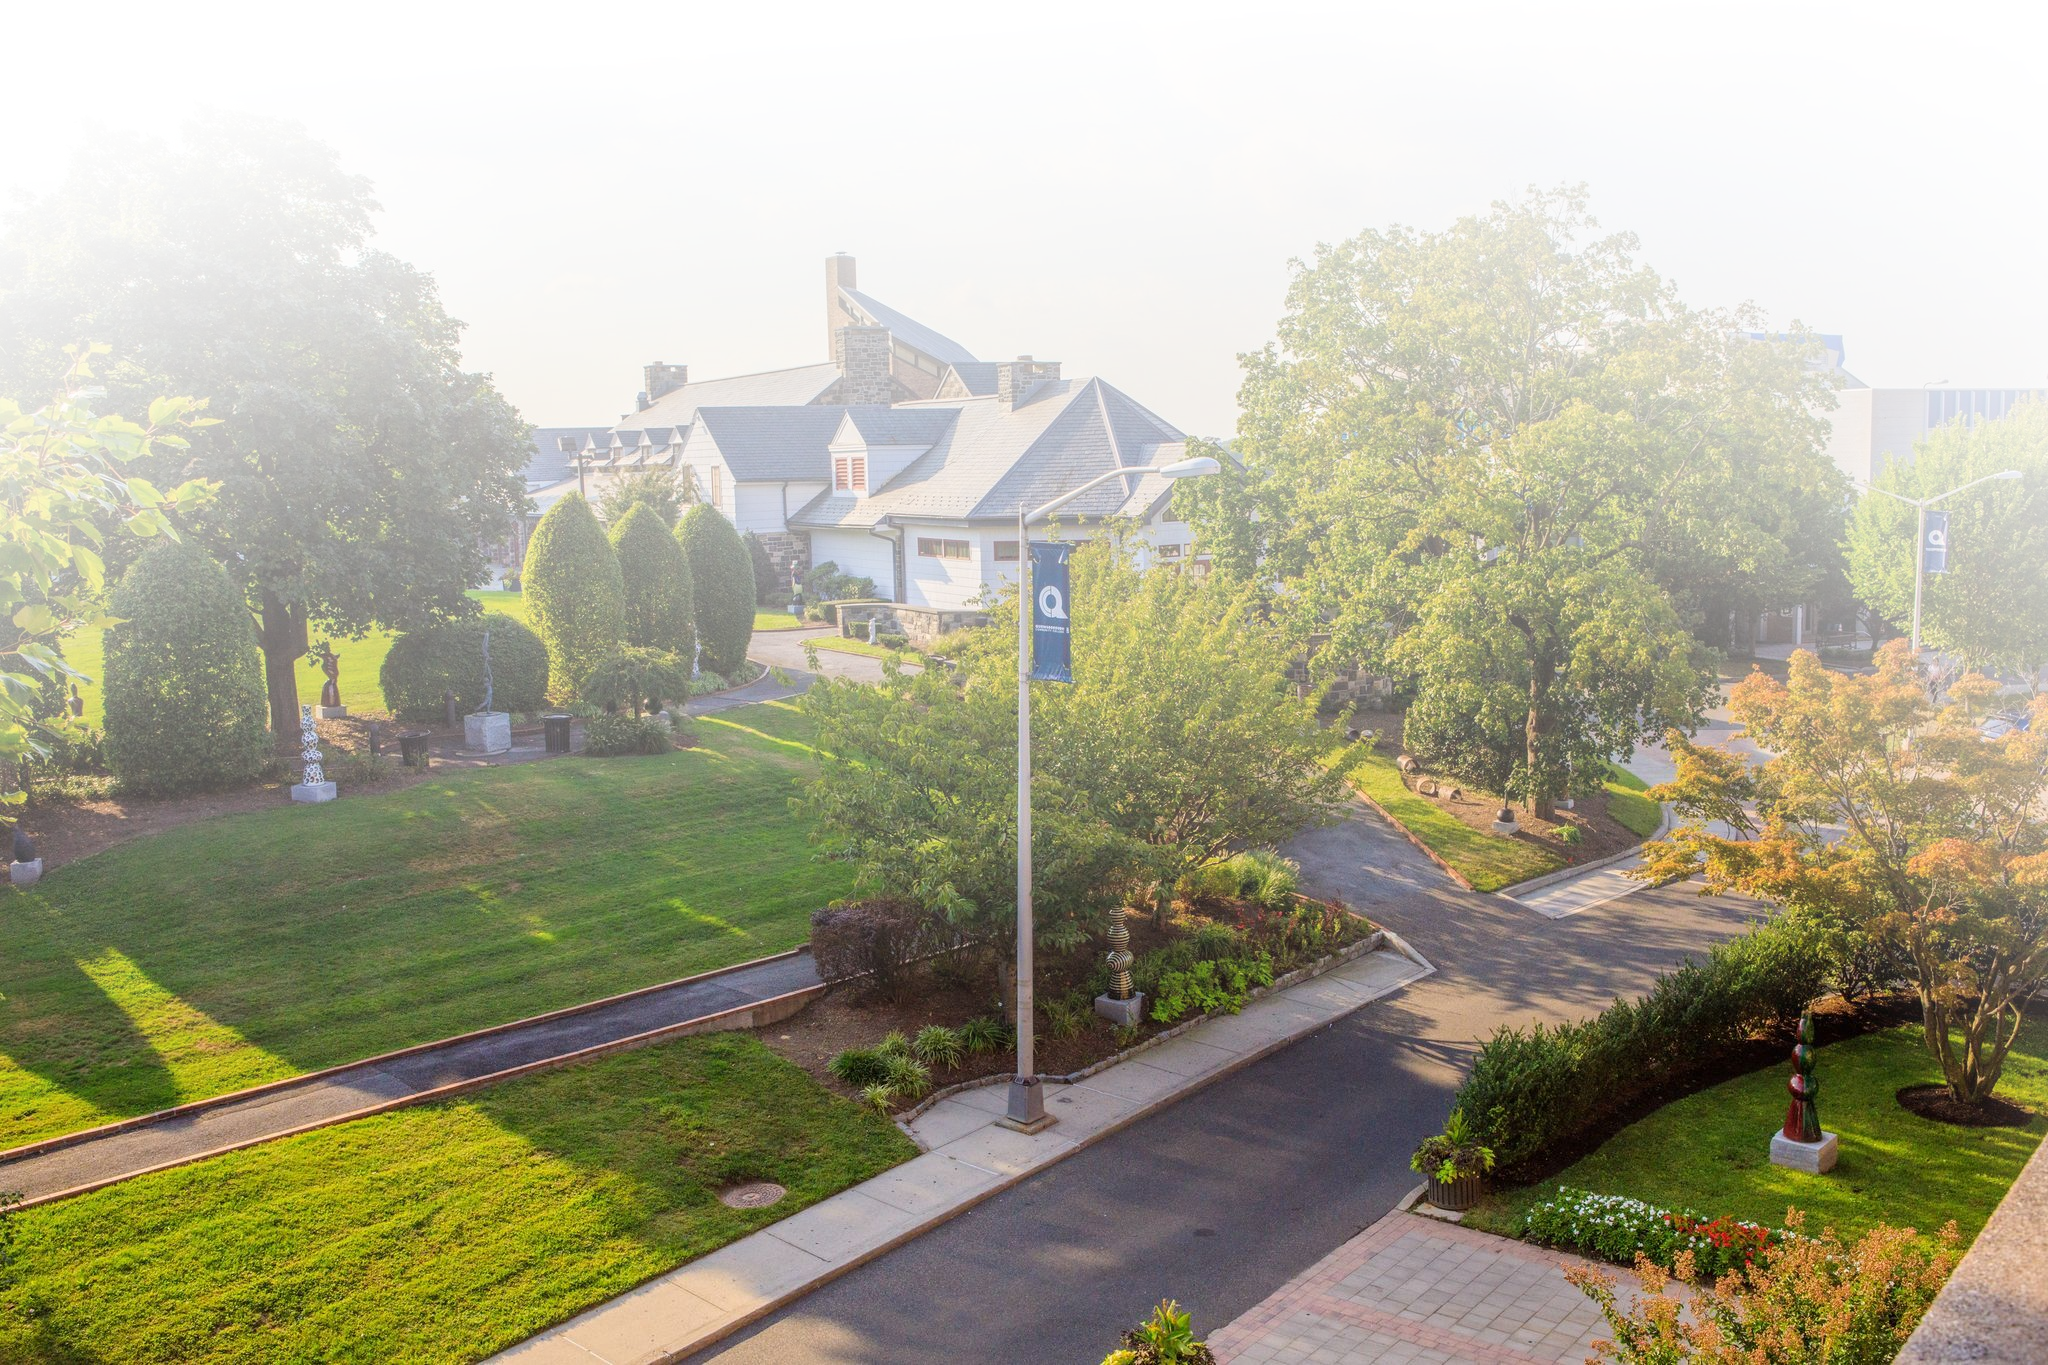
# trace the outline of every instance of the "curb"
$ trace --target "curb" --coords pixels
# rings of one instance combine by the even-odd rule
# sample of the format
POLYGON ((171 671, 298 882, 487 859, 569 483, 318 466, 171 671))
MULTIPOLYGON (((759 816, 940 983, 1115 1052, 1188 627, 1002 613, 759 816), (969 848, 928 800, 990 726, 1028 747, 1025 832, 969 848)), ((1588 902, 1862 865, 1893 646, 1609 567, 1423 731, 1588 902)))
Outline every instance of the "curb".
POLYGON ((1658 829, 1636 845, 1593 861, 1564 868, 1503 887, 1491 894, 1514 900, 1518 894, 1539 891, 1583 875, 1605 869, 1640 854, 1643 843, 1663 838, 1671 829, 1674 819, 1670 803, 1661 803, 1663 814, 1658 829))
POLYGON ((1363 802, 1405 838, 1464 890, 1480 894, 1468 879, 1374 799, 1347 780, 1346 786, 1357 799, 1363 802))

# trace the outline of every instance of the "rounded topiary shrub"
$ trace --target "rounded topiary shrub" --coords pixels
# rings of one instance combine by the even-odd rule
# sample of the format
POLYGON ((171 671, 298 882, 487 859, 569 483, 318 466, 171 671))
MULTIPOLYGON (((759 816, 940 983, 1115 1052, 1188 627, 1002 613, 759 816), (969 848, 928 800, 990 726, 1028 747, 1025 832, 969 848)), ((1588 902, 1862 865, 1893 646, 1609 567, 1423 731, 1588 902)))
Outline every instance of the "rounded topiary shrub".
POLYGON ((486 613, 409 632, 395 639, 381 666, 379 681, 387 709, 400 721, 433 723, 445 719, 445 692, 453 690, 462 715, 478 710, 484 699, 483 643, 485 630, 489 631, 492 710, 528 713, 542 709, 548 699, 549 655, 539 636, 518 619, 499 613, 486 613))
POLYGON ((623 581, 618 560, 594 512, 579 493, 563 496, 540 520, 530 541, 524 568, 524 597, 529 619, 545 646, 549 663, 548 699, 559 704, 575 700, 585 679, 617 653, 623 629, 623 581))
POLYGON ((624 644, 677 656, 687 662, 692 654, 696 628, 693 584, 689 561, 681 545, 657 511, 645 503, 633 505, 612 527, 609 536, 620 566, 623 591, 624 644))
POLYGON ((255 779, 269 751, 267 698, 262 663, 247 604, 222 567, 194 544, 165 542, 148 549, 129 569, 111 594, 110 611, 123 622, 107 632, 104 661, 105 757, 122 786, 138 792, 160 794, 234 787, 255 779))
POLYGON ((738 533, 722 514, 708 504, 694 504, 679 523, 675 533, 689 559, 695 595, 697 634, 702 646, 702 666, 722 674, 736 674, 742 667, 752 634, 755 608, 754 576, 751 557, 738 533))
POLYGON ((755 592, 758 603, 765 606, 785 604, 789 599, 790 585, 784 577, 777 573, 774 563, 765 546, 752 531, 743 534, 743 543, 748 551, 754 579, 755 592))

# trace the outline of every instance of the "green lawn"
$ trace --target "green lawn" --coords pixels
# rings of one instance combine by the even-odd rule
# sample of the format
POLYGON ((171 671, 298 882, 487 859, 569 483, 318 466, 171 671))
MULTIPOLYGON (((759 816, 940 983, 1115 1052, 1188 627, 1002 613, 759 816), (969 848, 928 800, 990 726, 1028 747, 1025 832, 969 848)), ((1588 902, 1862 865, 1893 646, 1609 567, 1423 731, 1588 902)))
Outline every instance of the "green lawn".
POLYGON ((0 1360, 12 1364, 116 1361, 245 1362, 475 1360, 915 1155, 914 1144, 888 1121, 832 1094, 747 1036, 686 1039, 513 1081, 452 1101, 409 1109, 230 1154, 19 1214, 18 1277, 0 1293, 0 1360), (738 1212, 716 1202, 716 1189, 736 1179, 773 1179, 791 1192, 774 1207, 738 1212))
POLYGON ((785 950, 807 939, 809 913, 851 886, 845 866, 817 860, 789 800, 810 770, 807 723, 793 707, 772 702, 697 720, 701 747, 656 757, 557 760, 452 774, 395 792, 348 797, 328 807, 280 807, 173 829, 58 868, 0 914, 0 1147, 79 1128, 785 950))
MULTIPOLYGON (((341 700, 352 713, 382 715, 386 713, 378 675, 394 635, 379 629, 359 640, 335 639, 333 643, 340 662, 341 700)), ((64 642, 65 659, 95 682, 79 686, 87 721, 96 727, 103 723, 103 699, 99 682, 104 661, 102 631, 84 629, 64 642)), ((525 620, 523 597, 519 593, 500 590, 474 590, 469 595, 490 610, 525 620)), ((302 660, 297 668, 299 697, 305 703, 317 703, 325 676, 316 664, 302 660)), ((316 632, 311 641, 317 646, 321 637, 316 632)))
POLYGON ((1478 831, 1407 789, 1393 760, 1361 743, 1343 757, 1347 779, 1468 880, 1479 891, 1490 892, 1564 867, 1563 859, 1527 844, 1478 831))
POLYGON ((755 614, 754 629, 758 631, 774 631, 800 629, 805 623, 785 611, 757 610, 755 614))
POLYGON ((870 644, 866 640, 857 638, 835 637, 813 642, 818 649, 831 652, 837 652, 882 660, 895 659, 913 663, 919 657, 912 651, 894 649, 878 644, 870 644))
POLYGON ((1610 779, 1603 784, 1608 798, 1608 812, 1617 822, 1640 838, 1651 838, 1662 823, 1663 811, 1661 804, 1641 795, 1648 785, 1643 779, 1617 765, 1609 763, 1610 779))
POLYGON ((1953 1218, 1968 1241, 1976 1236, 2048 1128, 2048 1022, 2029 1022, 2011 1054, 1997 1093, 2032 1110, 2037 1117, 2024 1129, 1952 1127, 1919 1118, 1898 1105, 1893 1094, 1902 1086, 1939 1080, 1939 1069, 1920 1045, 1917 1026, 1887 1030, 1821 1048, 1816 1065, 1821 1122, 1840 1136, 1839 1164, 1829 1176, 1806 1175, 1768 1163, 1768 1139, 1783 1119, 1789 1065, 1766 1068, 1674 1102, 1631 1126, 1550 1181, 1494 1196, 1467 1218, 1488 1231, 1513 1233, 1525 1208, 1564 1185, 1779 1226, 1789 1204, 1807 1213, 1811 1230, 1832 1224, 1850 1238, 1880 1221, 1930 1234, 1953 1218))

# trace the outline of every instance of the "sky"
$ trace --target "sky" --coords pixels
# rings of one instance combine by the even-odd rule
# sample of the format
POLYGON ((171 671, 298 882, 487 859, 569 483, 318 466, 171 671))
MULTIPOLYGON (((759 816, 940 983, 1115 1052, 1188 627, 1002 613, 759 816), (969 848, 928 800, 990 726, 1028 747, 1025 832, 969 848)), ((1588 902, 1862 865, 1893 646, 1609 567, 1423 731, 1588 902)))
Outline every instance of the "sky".
POLYGON ((1848 370, 1872 385, 2048 385, 2048 182, 2042 160, 2048 8, 2018 4, 1231 4, 1013 3, 1000 6, 726 3, 225 5, 114 2, 9 15, 0 195, 45 190, 109 131, 174 135, 184 112, 206 106, 294 119, 376 186, 379 245, 433 274, 465 331, 465 354, 537 425, 607 425, 631 408, 647 361, 686 363, 697 379, 826 360, 821 260, 837 250, 857 257, 860 288, 991 360, 1027 353, 1112 382, 1189 433, 1224 436, 1234 429, 1240 354, 1273 337, 1293 259, 1372 227, 1439 228, 1534 186, 1585 183, 1602 228, 1636 233, 1642 256, 1696 305, 1757 304, 1770 321, 1845 335, 1848 370))

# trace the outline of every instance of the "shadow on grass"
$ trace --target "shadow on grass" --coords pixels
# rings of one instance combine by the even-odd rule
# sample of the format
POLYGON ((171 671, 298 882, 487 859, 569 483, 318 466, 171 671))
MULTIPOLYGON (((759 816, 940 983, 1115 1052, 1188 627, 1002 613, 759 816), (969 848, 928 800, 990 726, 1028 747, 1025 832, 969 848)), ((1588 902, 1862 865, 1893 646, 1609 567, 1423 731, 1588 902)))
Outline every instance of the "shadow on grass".
MULTIPOLYGON (((55 917, 15 908, 14 916, 33 925, 25 936, 10 935, 16 945, 26 940, 27 952, 0 948, 0 1057, 90 1110, 66 1128, 86 1127, 111 1118, 143 1114, 174 1105, 182 1098, 177 1082, 148 1036, 99 980, 53 944, 36 920, 55 917)), ((129 975, 133 966, 118 954, 105 954, 94 960, 101 971, 129 975)))

